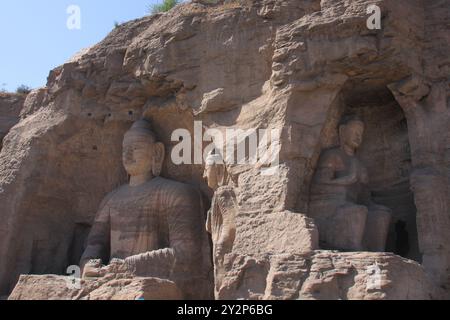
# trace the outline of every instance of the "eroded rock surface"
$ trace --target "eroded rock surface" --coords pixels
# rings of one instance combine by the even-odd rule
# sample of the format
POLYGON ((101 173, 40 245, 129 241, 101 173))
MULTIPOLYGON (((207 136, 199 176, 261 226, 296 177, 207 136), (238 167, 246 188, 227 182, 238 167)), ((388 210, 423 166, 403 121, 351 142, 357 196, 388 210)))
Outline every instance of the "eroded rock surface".
POLYGON ((20 115, 27 95, 16 94, 0 93, 0 151, 3 145, 3 140, 13 126, 18 123, 20 119, 20 115))
POLYGON ((7 300, 178 300, 183 299, 183 295, 174 283, 170 281, 157 278, 138 278, 131 276, 122 276, 111 274, 102 279, 92 280, 82 280, 80 284, 83 289, 77 289, 70 286, 71 279, 67 277, 51 275, 41 276, 25 275, 20 277, 19 281, 16 287, 7 300))
POLYGON ((317 251, 311 254, 303 255, 288 255, 232 256, 226 257, 230 272, 224 277, 223 285, 218 295, 219 299, 289 299, 312 300, 403 300, 408 299, 417 300, 442 298, 442 292, 436 290, 421 266, 417 263, 391 254, 362 252, 356 253, 342 253, 330 251, 317 251))
MULTIPOLYGON (((234 238, 226 249, 216 280, 216 298, 281 299, 410 299, 446 297, 450 283, 450 158, 449 111, 450 71, 449 6, 447 0, 273 0, 226 1, 218 6, 203 5, 200 1, 181 5, 167 13, 142 18, 121 25, 100 43, 82 52, 65 64, 51 71, 46 88, 35 91, 28 96, 21 121, 9 132, 0 155, 0 295, 11 293, 21 274, 64 274, 68 265, 78 265, 102 198, 128 181, 122 164, 122 138, 133 122, 142 118, 150 120, 156 135, 167 148, 160 176, 188 184, 202 191, 204 198, 204 224, 209 203, 232 205, 234 238), (364 119, 367 129, 358 155, 370 176, 368 187, 374 201, 391 210, 392 216, 386 241, 386 250, 398 254, 354 252, 346 253, 320 252, 318 228, 310 211, 311 184, 323 150, 338 146, 338 123, 348 111, 364 119), (280 146, 279 165, 269 175, 264 166, 232 165, 227 169, 231 177, 222 190, 209 187, 203 176, 205 165, 173 164, 170 153, 178 142, 170 141, 173 131, 183 127, 194 137, 195 121, 202 121, 202 126, 224 132, 228 129, 279 129, 282 135, 272 143, 280 146), (386 277, 378 290, 366 290, 369 277, 365 270, 380 263, 386 277), (367 7, 374 4, 381 8, 382 29, 367 29, 367 7)), ((21 282, 24 286, 47 279, 26 275, 21 282)), ((104 292, 104 299, 115 294, 104 292)))

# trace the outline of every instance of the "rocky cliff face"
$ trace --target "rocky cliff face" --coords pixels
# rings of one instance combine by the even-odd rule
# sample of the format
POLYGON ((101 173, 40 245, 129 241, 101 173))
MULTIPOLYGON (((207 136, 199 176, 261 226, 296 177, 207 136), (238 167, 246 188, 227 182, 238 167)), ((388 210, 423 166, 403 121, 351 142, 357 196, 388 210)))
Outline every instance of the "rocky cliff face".
MULTIPOLYGON (((219 6, 209 6, 198 3, 183 4, 167 13, 142 18, 119 26, 99 44, 82 52, 65 64, 51 71, 46 88, 34 91, 28 96, 20 122, 11 129, 0 153, 0 294, 10 294, 21 274, 64 274, 68 265, 78 264, 89 231, 102 197, 128 180, 121 163, 122 136, 134 121, 143 117, 151 120, 158 137, 166 146, 166 160, 162 176, 194 185, 209 199, 212 195, 201 175, 205 165, 175 165, 169 158, 176 143, 170 140, 173 130, 185 128, 194 136, 194 121, 202 121, 203 127, 224 130, 232 128, 249 129, 275 128, 281 130, 278 174, 267 175, 254 166, 234 166, 237 207, 235 211, 236 237, 220 271, 220 282, 216 284, 216 299, 400 299, 445 298, 450 284, 450 133, 450 60, 449 5, 447 0, 263 0, 259 1, 229 1, 219 6), (350 111, 363 117, 368 127, 359 155, 369 171, 371 192, 376 201, 394 210, 388 238, 387 250, 398 254, 321 252, 314 220, 308 217, 311 182, 321 151, 337 143, 337 125, 342 115, 350 111), (382 14, 382 29, 369 30, 367 8, 373 4, 380 6, 382 14), (381 267, 381 286, 370 286, 373 265, 381 267)), ((37 283, 31 278, 22 278, 21 285, 37 283)), ((15 296, 25 298, 23 288, 17 288, 15 296)))
POLYGON ((20 116, 26 97, 25 95, 4 93, 0 93, 0 151, 3 145, 3 140, 8 133, 11 128, 19 122, 20 116))

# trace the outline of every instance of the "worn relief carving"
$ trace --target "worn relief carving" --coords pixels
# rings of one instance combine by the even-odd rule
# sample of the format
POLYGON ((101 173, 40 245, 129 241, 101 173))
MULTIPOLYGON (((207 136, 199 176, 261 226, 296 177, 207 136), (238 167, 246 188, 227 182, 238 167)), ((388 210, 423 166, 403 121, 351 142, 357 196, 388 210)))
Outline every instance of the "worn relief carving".
POLYGON ((216 291, 220 288, 222 277, 224 272, 223 267, 224 258, 226 254, 231 253, 236 234, 235 218, 238 208, 235 191, 221 155, 211 153, 206 160, 204 175, 208 182, 208 186, 215 191, 212 201, 211 208, 208 213, 206 228, 211 235, 213 244, 213 253, 215 269, 215 281, 216 291))
POLYGON ((339 125, 339 146, 325 151, 321 155, 313 180, 311 191, 310 216, 314 218, 319 230, 319 236, 322 247, 336 249, 352 251, 384 251, 391 217, 390 209, 376 204, 371 199, 370 191, 368 187, 368 175, 363 163, 357 158, 356 151, 363 141, 364 127, 363 121, 355 116, 346 116, 339 125))

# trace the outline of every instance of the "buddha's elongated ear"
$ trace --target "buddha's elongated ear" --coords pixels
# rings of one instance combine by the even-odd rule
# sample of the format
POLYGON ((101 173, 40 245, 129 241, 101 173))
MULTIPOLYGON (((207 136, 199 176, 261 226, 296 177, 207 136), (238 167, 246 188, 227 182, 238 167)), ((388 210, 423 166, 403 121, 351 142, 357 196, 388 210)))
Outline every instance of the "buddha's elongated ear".
POLYGON ((165 153, 165 148, 163 143, 158 142, 154 144, 153 148, 152 169, 153 176, 157 177, 160 176, 162 170, 162 166, 164 161, 165 153))

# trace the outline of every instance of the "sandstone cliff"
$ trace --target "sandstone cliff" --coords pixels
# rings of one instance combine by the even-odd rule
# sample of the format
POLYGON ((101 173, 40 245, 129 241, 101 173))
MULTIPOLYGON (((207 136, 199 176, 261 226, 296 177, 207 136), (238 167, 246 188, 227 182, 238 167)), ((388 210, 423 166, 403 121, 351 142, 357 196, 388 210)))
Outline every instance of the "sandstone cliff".
MULTIPOLYGON (((78 263, 86 238, 102 197, 128 179, 121 165, 121 142, 124 133, 135 120, 145 117, 151 120, 159 138, 165 143, 169 160, 172 147, 171 132, 182 127, 194 134, 194 120, 202 121, 207 128, 277 128, 281 130, 280 164, 276 175, 264 175, 253 167, 241 168, 236 175, 239 210, 236 214, 236 236, 232 251, 226 258, 222 284, 216 290, 216 298, 279 299, 403 299, 444 298, 450 284, 450 99, 450 7, 447 0, 251 0, 227 2, 220 6, 206 6, 199 3, 182 4, 169 12, 128 22, 115 29, 101 42, 76 56, 65 64, 51 71, 46 88, 34 91, 28 96, 20 122, 10 130, 0 154, 0 294, 10 294, 21 274, 65 274, 66 266, 78 263), (399 246, 394 222, 388 242, 388 251, 398 253, 342 253, 319 250, 314 221, 308 217, 309 187, 321 150, 336 143, 336 126, 342 114, 350 109, 367 119, 368 133, 360 153, 372 177, 371 189, 378 202, 395 210, 395 220, 407 223, 408 252, 399 246), (367 6, 377 4, 382 10, 382 29, 367 29, 367 6), (369 268, 375 264, 383 266, 383 285, 375 290, 367 286, 369 268)), ((202 178, 203 165, 176 165, 166 160, 163 176, 195 185, 207 196, 211 194, 202 178)), ((22 283, 34 282, 23 278, 22 283)))
POLYGON ((20 116, 26 96, 20 94, 0 93, 0 151, 3 145, 3 139, 8 133, 11 128, 19 122, 20 116))

